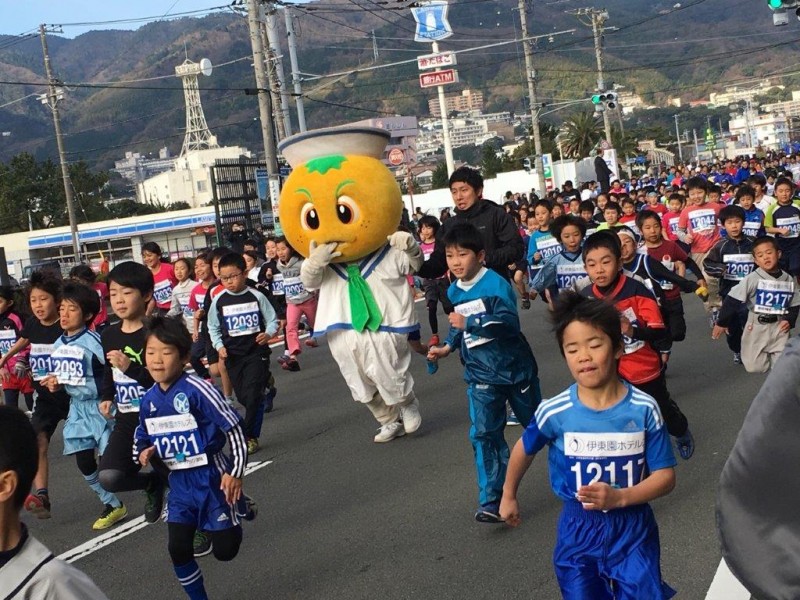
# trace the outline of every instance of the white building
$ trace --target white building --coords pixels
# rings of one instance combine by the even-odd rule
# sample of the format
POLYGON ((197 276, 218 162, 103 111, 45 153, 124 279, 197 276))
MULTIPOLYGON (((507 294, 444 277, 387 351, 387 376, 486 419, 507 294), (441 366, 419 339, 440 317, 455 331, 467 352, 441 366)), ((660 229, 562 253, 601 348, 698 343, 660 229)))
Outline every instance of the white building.
POLYGON ((736 136, 748 146, 753 147, 761 146, 767 149, 779 150, 784 145, 789 142, 789 125, 785 114, 777 114, 771 113, 760 115, 748 110, 747 114, 731 119, 729 123, 729 129, 731 134, 736 136))
POLYGON ((238 159, 241 155, 251 159, 251 154, 246 148, 234 146, 232 147, 221 147, 192 151, 176 159, 172 170, 157 175, 137 184, 137 198, 139 202, 145 202, 165 206, 178 202, 185 202, 194 208, 208 205, 214 200, 210 177, 210 168, 216 160, 227 159, 238 159))
POLYGON ((800 91, 792 91, 792 100, 761 105, 766 112, 773 113, 782 113, 789 117, 800 117, 800 91))
POLYGON ((724 92, 718 93, 710 93, 709 98, 711 106, 724 106, 744 100, 751 100, 756 96, 775 88, 784 89, 785 86, 779 85, 772 85, 768 79, 755 86, 745 88, 741 88, 737 86, 727 87, 724 92))
POLYGON ((126 152, 124 159, 115 162, 115 166, 114 170, 124 178, 129 180, 135 183, 139 183, 162 172, 168 171, 173 168, 175 157, 171 155, 168 148, 164 147, 159 152, 159 158, 148 158, 137 152, 126 152))

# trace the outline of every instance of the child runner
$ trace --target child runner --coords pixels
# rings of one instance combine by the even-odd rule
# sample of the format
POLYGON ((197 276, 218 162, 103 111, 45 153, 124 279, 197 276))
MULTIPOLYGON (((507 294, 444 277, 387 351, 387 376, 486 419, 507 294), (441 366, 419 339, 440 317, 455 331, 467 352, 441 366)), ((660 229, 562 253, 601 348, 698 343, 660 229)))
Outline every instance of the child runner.
POLYGON ((680 194, 676 193, 671 193, 667 203, 668 210, 661 218, 663 236, 665 240, 675 242, 688 254, 690 250, 690 246, 681 241, 678 236, 678 231, 681 213, 685 205, 684 197, 680 194))
POLYGON ((619 225, 624 225, 628 227, 638 236, 640 236, 640 232, 636 224, 636 215, 637 217, 635 202, 629 198, 625 198, 621 202, 622 215, 618 221, 619 225))
POLYGON ((109 297, 107 283, 96 281, 96 274, 92 268, 86 264, 79 264, 72 268, 69 273, 69 278, 78 280, 95 290, 99 297, 100 301, 100 311, 92 323, 93 330, 100 334, 108 326, 108 319, 107 304, 109 297))
POLYGON ((192 266, 190 260, 186 258, 179 258, 173 264, 173 269, 175 277, 178 283, 174 286, 172 294, 171 307, 166 316, 178 317, 183 321, 189 331, 193 331, 194 327, 193 320, 194 311, 189 305, 192 292, 198 283, 191 278, 192 270, 192 266))
POLYGON ((230 253, 231 249, 220 247, 211 251, 209 255, 211 259, 212 270, 215 280, 209 287, 203 302, 199 317, 205 321, 204 331, 205 335, 206 355, 211 375, 220 378, 224 396, 227 402, 232 405, 234 400, 233 395, 233 387, 224 361, 220 361, 217 351, 214 347, 208 334, 208 315, 212 300, 226 289, 219 277, 219 263, 222 257, 230 253))
MULTIPOLYGON (((29 416, 34 407, 33 396, 34 389, 29 366, 29 348, 23 348, 14 356, 9 356, 1 372, 4 404, 19 407, 19 393, 23 394, 29 416)), ((9 286, 0 286, 0 354, 4 358, 20 339, 20 333, 22 329, 22 318, 18 313, 15 306, 15 290, 9 286)))
MULTIPOLYGON (((648 256, 660 262, 665 267, 683 277, 688 269, 695 277, 699 288, 705 288, 706 284, 701 270, 676 241, 665 239, 661 220, 656 213, 645 209, 637 216, 637 222, 641 231, 648 256)), ((664 292, 664 296, 661 306, 662 312, 668 325, 672 342, 684 341, 686 334, 686 325, 680 287, 678 289, 673 283, 665 279, 658 282, 664 292)), ((662 354, 662 361, 668 361, 669 355, 662 354)))
POLYGON ((545 200, 539 200, 534 207, 534 216, 538 224, 538 230, 530 234, 527 253, 527 260, 529 267, 529 282, 533 280, 545 261, 559 254, 562 248, 558 239, 554 237, 551 230, 552 218, 551 204, 545 200))
POLYGON ((755 191, 749 186, 742 186, 736 191, 735 202, 744 210, 745 216, 745 221, 742 233, 746 236, 753 238, 760 237, 767 234, 764 228, 765 214, 755 206, 755 191))
POLYGON ((64 332, 54 344, 51 360, 52 374, 44 378, 41 383, 53 394, 63 388, 70 397, 69 415, 63 429, 64 455, 75 455, 77 464, 86 481, 104 505, 104 510, 91 527, 95 530, 107 529, 126 517, 127 510, 117 496, 101 487, 95 451, 102 457, 106 452, 114 422, 100 413, 100 387, 103 375, 104 356, 99 336, 87 328, 99 310, 99 300, 95 291, 81 283, 67 282, 63 287, 59 310, 60 324, 64 332))
MULTIPOLYGON (((720 212, 719 218, 726 232, 726 237, 719 240, 711 250, 705 260, 704 267, 709 276, 716 277, 719 281, 719 294, 724 301, 731 289, 756 269, 753 254, 753 239, 744 235, 743 230, 745 223, 745 212, 740 206, 732 205, 723 208, 720 212)), ((747 318, 747 308, 743 303, 727 322, 727 343, 734 356, 733 360, 735 364, 741 364, 741 340, 747 318)))
POLYGON ((450 228, 444 239, 448 268, 457 281, 452 284, 448 293, 455 310, 449 317, 451 329, 444 346, 430 348, 428 357, 432 362, 447 356, 455 349, 459 349, 464 366, 471 421, 470 437, 473 447, 478 479, 480 508, 475 512, 475 520, 485 523, 500 523, 499 506, 509 453, 503 433, 506 422, 506 401, 523 424, 528 424, 541 398, 537 365, 529 344, 521 332, 514 290, 502 277, 482 265, 485 253, 481 234, 472 224, 464 223, 450 228))
MULTIPOLYGON (((445 274, 435 279, 423 279, 423 287, 431 332, 432 334, 427 346, 438 346, 440 342, 438 331, 438 319, 437 310, 440 302, 446 315, 452 314, 453 306, 448 297, 448 290, 450 283, 448 275, 445 274)), ((420 248, 422 252, 424 260, 428 260, 433 252, 435 245, 435 239, 440 227, 439 221, 434 216, 426 215, 419 219, 420 248)))
POLYGON ((211 378, 207 367, 202 360, 205 354, 204 319, 200 318, 205 297, 209 288, 213 283, 215 279, 211 263, 211 259, 208 253, 201 253, 195 259, 195 278, 198 283, 193 287, 189 297, 189 308, 192 312, 192 326, 190 330, 193 341, 190 357, 190 363, 196 374, 203 379, 211 378))
POLYGON ((603 210, 604 222, 599 225, 597 229, 599 231, 619 226, 619 221, 622 215, 622 210, 619 204, 614 201, 608 201, 603 210))
POLYGON ((37 434, 39 453, 39 461, 32 492, 26 497, 24 507, 39 519, 51 518, 51 505, 48 488, 49 472, 48 452, 50 439, 61 421, 65 421, 69 415, 70 397, 62 390, 52 393, 40 383, 52 371, 50 358, 55 341, 64 333, 60 323, 59 308, 61 297, 61 280, 45 271, 34 271, 29 280, 27 294, 32 314, 26 321, 14 346, 0 358, 0 370, 5 367, 11 357, 26 348, 30 349, 29 359, 33 385, 37 395, 31 422, 37 434))
MULTIPOLYGON (((706 203, 707 181, 701 177, 697 176, 691 178, 687 181, 688 203, 681 213, 678 231, 678 236, 682 242, 690 245, 690 256, 701 268, 708 253, 720 238, 719 226, 717 222, 720 208, 718 204, 711 205, 706 203)), ((709 321, 712 327, 716 322, 720 304, 717 281, 704 273, 704 280, 708 283, 709 299, 704 303, 706 310, 709 314, 709 321)))
POLYGON ((583 219, 586 224, 586 236, 590 235, 596 231, 598 226, 594 219, 595 213, 595 204, 590 200, 585 200, 580 203, 579 210, 579 216, 583 219))
MULTIPOLYGON (((301 317, 305 315, 309 329, 313 330, 318 300, 317 295, 306 290, 300 278, 301 267, 304 259, 289 245, 285 238, 281 237, 276 240, 278 256, 277 267, 283 278, 283 288, 286 301, 286 343, 287 347, 284 354, 278 358, 278 362, 284 370, 299 371, 300 367, 297 357, 302 351, 299 340, 299 328, 301 317)), ((304 344, 309 347, 315 347, 319 344, 310 336, 304 344)))
POLYGON ((688 460, 694 452, 694 442, 686 417, 672 398, 667 388, 659 354, 652 346, 653 341, 662 339, 668 335, 657 301, 651 292, 640 282, 622 274, 621 245, 617 236, 610 232, 597 232, 584 243, 583 256, 587 272, 593 283, 579 291, 582 295, 604 300, 615 306, 619 312, 625 351, 619 361, 619 372, 620 376, 647 394, 655 398, 664 416, 668 432, 675 438, 681 458, 688 460))
POLYGON ((660 202, 658 192, 652 189, 646 193, 645 200, 646 203, 642 210, 649 210, 655 213, 660 217, 666 214, 668 210, 666 206, 660 202))
POLYGON ((549 302, 554 301, 560 291, 577 286, 579 281, 586 278, 586 272, 582 261, 581 249, 586 229, 586 225, 582 218, 566 215, 553 220, 552 229, 553 234, 563 247, 560 253, 547 260, 530 283, 531 291, 531 298, 535 299, 537 294, 549 293, 549 302))
POLYGON ((521 521, 517 494, 520 482, 537 454, 547 445, 551 487, 563 503, 554 555, 555 572, 564 599, 618 600, 667 599, 676 594, 662 579, 660 567, 660 545, 657 525, 649 502, 672 491, 675 485, 674 458, 659 408, 653 398, 618 378, 618 364, 625 351, 617 313, 611 305, 568 292, 560 297, 552 315, 559 347, 576 382, 560 394, 542 403, 511 454, 499 512, 508 525, 518 526, 521 521))
POLYGON ((162 252, 160 246, 154 242, 147 242, 142 247, 142 258, 144 263, 152 273, 154 284, 153 296, 150 301, 147 308, 147 315, 159 314, 164 315, 171 309, 172 288, 178 283, 173 271, 173 266, 168 262, 162 261, 162 252))
POLYGON ((144 347, 146 332, 143 320, 153 292, 153 276, 148 268, 136 262, 128 261, 116 265, 108 275, 112 309, 120 320, 106 329, 101 337, 105 366, 102 378, 100 411, 109 419, 114 418, 115 426, 106 450, 101 458, 99 480, 105 490, 116 493, 126 491, 143 490, 146 495, 144 514, 147 523, 157 522, 163 506, 165 472, 160 476, 155 472, 141 473, 141 465, 134 462, 131 452, 135 430, 138 425, 141 398, 154 383, 143 362, 144 347))
POLYGON ((777 202, 767 209, 764 223, 767 233, 774 235, 781 253, 779 263, 782 270, 797 278, 800 274, 800 209, 792 201, 794 187, 790 179, 782 177, 775 182, 775 191, 777 202))
POLYGON ((741 343, 741 356, 743 365, 748 372, 765 372, 771 369, 783 350, 789 337, 789 332, 796 322, 800 305, 800 296, 795 279, 779 268, 780 252, 777 241, 770 237, 762 237, 753 241, 753 254, 757 268, 731 289, 725 299, 720 314, 721 320, 713 330, 712 336, 715 340, 730 327, 732 320, 743 304, 748 312, 741 343))
POLYGON ((179 321, 157 317, 151 321, 146 341, 146 362, 156 384, 143 396, 139 425, 136 430, 134 451, 137 461, 146 466, 156 454, 169 469, 170 490, 167 515, 169 551, 175 573, 188 597, 193 600, 207 600, 202 573, 193 556, 193 540, 196 530, 203 529, 212 538, 214 557, 221 561, 230 561, 237 555, 242 539, 241 517, 250 520, 255 519, 256 507, 242 492, 242 480, 247 460, 247 449, 238 413, 228 405, 213 386, 197 377, 183 372, 189 357, 192 340, 187 330, 179 321), (230 450, 230 457, 222 452, 227 440, 230 450))
POLYGON ((269 358, 270 354, 269 341, 278 329, 278 323, 274 312, 266 297, 259 291, 247 287, 244 260, 239 254, 229 253, 219 259, 220 280, 226 289, 214 298, 208 312, 208 328, 212 344, 221 360, 225 362, 238 400, 246 409, 243 429, 246 437, 248 454, 254 454, 259 448, 258 434, 263 420, 265 395, 270 385, 269 358))

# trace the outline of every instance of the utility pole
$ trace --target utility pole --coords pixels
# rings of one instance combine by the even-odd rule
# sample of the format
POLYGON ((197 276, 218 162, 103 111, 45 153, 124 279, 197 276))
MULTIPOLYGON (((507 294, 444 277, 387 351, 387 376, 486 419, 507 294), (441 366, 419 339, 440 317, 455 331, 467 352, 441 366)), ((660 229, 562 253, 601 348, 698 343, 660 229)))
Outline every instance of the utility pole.
POLYGON ((80 262, 80 249, 75 215, 73 191, 63 140, 58 106, 58 102, 63 96, 63 91, 58 80, 53 77, 46 37, 47 30, 45 25, 41 24, 39 29, 44 60, 45 73, 48 80, 48 92, 42 101, 48 104, 52 112, 64 188, 75 263, 80 262))
POLYGON ((297 112, 299 129, 301 133, 307 130, 305 118, 302 90, 297 54, 296 37, 292 15, 288 6, 284 6, 284 12, 292 75, 292 80, 297 112))
POLYGON ((683 163, 683 159, 681 141, 680 133, 679 129, 678 114, 674 115, 676 135, 677 142, 679 154, 679 159, 681 163, 683 163))
POLYGON ((526 74, 531 115, 531 126, 533 137, 535 154, 534 159, 538 182, 538 190, 543 197, 547 194, 542 156, 543 152, 539 124, 539 113, 540 107, 538 102, 536 86, 536 73, 533 63, 533 56, 532 41, 527 39, 528 35, 526 9, 526 0, 519 0, 518 5, 521 27, 521 35, 523 39, 523 46, 526 69, 526 74))
MULTIPOLYGON (((268 182, 268 189, 270 202, 275 220, 275 229, 279 232, 278 209, 280 185, 277 161, 277 150, 272 121, 272 103, 266 69, 265 54, 259 24, 259 0, 248 0, 247 17, 252 50, 257 90, 257 94, 268 182)), ((264 210, 262 206, 262 215, 264 210)))
POLYGON ((264 58, 269 80, 274 122, 279 142, 290 134, 291 129, 287 127, 286 116, 281 99, 284 88, 278 69, 278 57, 279 51, 275 42, 275 21, 274 14, 276 10, 274 6, 261 4, 259 8, 259 26, 262 39, 262 45, 266 50, 264 58))
MULTIPOLYGON (((602 39, 605 28, 603 26, 609 17, 608 13, 605 9, 587 8, 582 8, 572 11, 567 11, 571 14, 575 15, 582 24, 592 28, 594 39, 594 43, 597 66, 597 82, 598 92, 606 91, 606 83, 604 79, 603 68, 603 58, 602 39), (591 22, 587 22, 580 17, 588 17, 591 22)), ((602 112, 606 139, 611 144, 611 127, 610 116, 607 109, 602 112)))
POLYGON ((379 59, 379 53, 374 29, 373 31, 372 29, 371 34, 373 46, 373 57, 375 62, 377 63, 379 59))

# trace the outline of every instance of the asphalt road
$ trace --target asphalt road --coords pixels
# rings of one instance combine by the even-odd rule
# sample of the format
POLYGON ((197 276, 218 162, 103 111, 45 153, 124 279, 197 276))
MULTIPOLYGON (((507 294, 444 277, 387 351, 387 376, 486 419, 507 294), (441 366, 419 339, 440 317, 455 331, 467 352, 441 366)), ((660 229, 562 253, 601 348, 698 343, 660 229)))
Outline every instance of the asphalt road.
MULTIPOLYGON (((461 365, 455 356, 443 362, 437 375, 429 376, 421 356, 412 367, 424 421, 418 433, 379 446, 371 441, 376 425, 365 408, 353 402, 324 343, 301 356, 302 372, 290 373, 276 369, 279 391, 275 411, 267 417, 261 450, 252 460, 273 462, 245 478, 245 490, 260 503, 259 519, 245 525, 245 538, 238 558, 230 563, 218 563, 211 556, 200 559, 211 599, 399 599, 410 598, 463 599, 514 598, 555 599, 559 597, 551 561, 559 503, 549 488, 545 456, 538 458, 521 487, 523 526, 513 530, 501 525, 480 525, 472 519, 477 493, 471 447, 467 437, 469 422, 461 365)), ((724 341, 713 342, 699 300, 687 296, 688 341, 677 344, 668 375, 669 389, 689 418, 698 447, 693 458, 678 465, 676 491, 653 504, 661 532, 663 573, 666 581, 679 591, 679 598, 703 599, 720 560, 714 521, 715 493, 718 477, 751 401, 764 379, 733 363, 724 341)), ((171 567, 166 548, 166 526, 150 524, 75 561, 114 600, 184 598, 171 567)), ((60 456, 61 438, 56 436, 51 453, 53 518, 43 522, 24 516, 33 534, 59 555, 95 537, 90 525, 102 509, 70 458, 60 456)), ((532 310, 522 312, 523 327, 537 357, 544 396, 553 396, 571 383, 547 321, 545 306, 536 301, 532 310)), ((142 514, 143 496, 123 493, 132 520, 142 514)), ((507 428, 509 444, 519 438, 521 428, 507 428)))

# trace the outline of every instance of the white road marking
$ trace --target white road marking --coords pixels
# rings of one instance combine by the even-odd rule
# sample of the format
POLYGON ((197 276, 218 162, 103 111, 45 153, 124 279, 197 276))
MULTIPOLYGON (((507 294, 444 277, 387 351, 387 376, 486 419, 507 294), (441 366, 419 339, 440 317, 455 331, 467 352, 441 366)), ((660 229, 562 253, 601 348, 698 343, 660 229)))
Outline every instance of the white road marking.
MULTIPOLYGON (((143 516, 140 516, 134 519, 114 528, 109 531, 91 539, 84 543, 61 554, 57 558, 68 563, 73 563, 132 534, 148 525, 143 516)), ((245 476, 249 475, 273 463, 270 459, 266 461, 251 461, 247 466, 245 472, 245 476)))
POLYGON ((747 590, 734 576, 727 566, 724 560, 721 560, 705 599, 706 600, 751 600, 751 595, 747 590))

